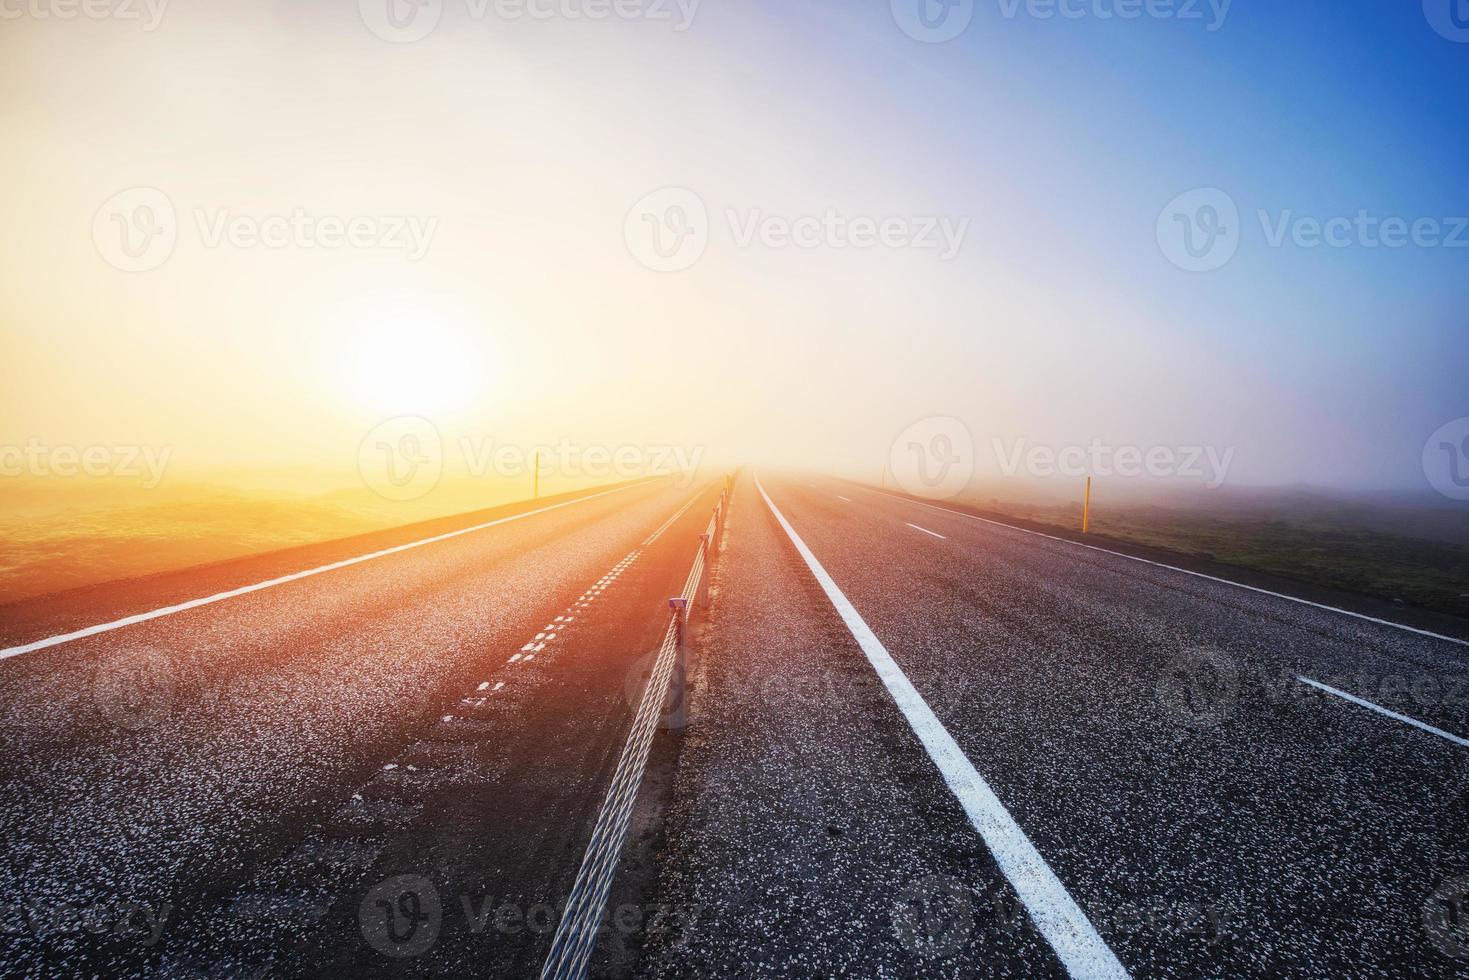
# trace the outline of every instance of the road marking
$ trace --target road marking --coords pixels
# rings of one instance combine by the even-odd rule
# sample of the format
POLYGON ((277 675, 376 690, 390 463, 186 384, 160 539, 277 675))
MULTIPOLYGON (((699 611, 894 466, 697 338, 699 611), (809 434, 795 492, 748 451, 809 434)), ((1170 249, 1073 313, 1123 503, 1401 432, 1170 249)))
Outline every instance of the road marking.
POLYGON ((681 508, 642 542, 642 546, 647 546, 652 544, 688 510, 697 498, 699 494, 695 493, 695 495, 681 508))
POLYGON ((646 484, 648 479, 634 483, 427 538, 246 586, 68 633, 1 650, 0 660, 14 657, 177 613, 295 581, 469 534, 514 521, 556 510, 646 484))
POLYGON ((1073 978, 1117 978, 1130 976, 1036 849, 851 603, 769 497, 756 476, 757 488, 861 648, 1033 919, 1073 978))
POLYGON ((852 502, 851 499, 841 495, 836 495, 838 499, 848 503, 852 502))
POLYGON ((915 500, 888 492, 864 487, 869 492, 886 496, 944 513, 985 523, 1162 568, 1199 578, 1282 599, 1300 604, 1463 646, 1469 646, 1469 641, 1421 629, 1336 607, 1202 573, 1053 535, 915 500))
MULTIPOLYGON (((680 634, 674 622, 669 622, 642 693, 629 733, 554 936, 552 946, 540 975, 543 980, 580 980, 587 975, 593 947, 600 933, 611 886, 627 836, 633 809, 646 768, 654 736, 669 691, 680 634)), ((686 603, 695 595, 705 571, 705 551, 701 548, 697 553, 681 594, 686 603)), ((705 530, 712 535, 717 520, 712 517, 705 530)))
POLYGON ((1469 747, 1469 740, 1454 735, 1445 731, 1322 683, 1303 676, 1298 676, 1297 681, 1310 686, 1419 729, 1437 736, 1462 747, 1469 747))
POLYGON ((909 527, 942 540, 948 540, 945 536, 911 523, 905 522, 909 527))

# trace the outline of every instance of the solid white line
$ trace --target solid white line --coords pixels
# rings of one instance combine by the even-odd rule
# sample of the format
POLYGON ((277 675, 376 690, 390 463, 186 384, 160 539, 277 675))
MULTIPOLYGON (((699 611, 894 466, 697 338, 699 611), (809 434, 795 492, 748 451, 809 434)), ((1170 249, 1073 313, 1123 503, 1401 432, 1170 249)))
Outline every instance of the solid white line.
POLYGON ((1469 741, 1442 730, 1327 685, 1303 676, 1297 676, 1298 681, 1351 702, 1449 741, 1462 747, 1469 747, 1469 741))
POLYGON ((1425 630, 1281 593, 1190 570, 1049 534, 926 503, 889 492, 863 487, 864 490, 954 516, 961 517, 1056 541, 1158 567, 1214 582, 1224 584, 1327 611, 1463 646, 1469 646, 1469 641, 1425 630))
POLYGON ((948 540, 945 536, 911 523, 905 522, 909 527, 942 540, 948 540))
POLYGON ((14 657, 232 598, 427 545, 440 542, 503 524, 544 513, 643 485, 647 480, 634 483, 442 534, 280 577, 132 616, 22 645, 0 650, 0 660, 14 657))
POLYGON ((1037 850, 863 619, 769 497, 757 476, 755 482, 767 505, 790 538, 861 648, 1033 919, 1072 978, 1117 978, 1130 976, 1037 850))

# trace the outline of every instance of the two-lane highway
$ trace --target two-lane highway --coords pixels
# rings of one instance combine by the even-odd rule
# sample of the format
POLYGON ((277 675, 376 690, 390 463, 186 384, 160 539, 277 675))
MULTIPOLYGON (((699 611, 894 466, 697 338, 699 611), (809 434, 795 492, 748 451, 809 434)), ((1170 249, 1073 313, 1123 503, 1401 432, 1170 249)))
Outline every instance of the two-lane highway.
MULTIPOLYGON (((0 767, 0 888, 6 973, 224 973, 268 968, 305 975, 356 975, 396 959, 403 922, 375 928, 358 914, 384 914, 362 889, 399 874, 444 884, 445 871, 480 905, 487 893, 529 904, 554 901, 568 890, 626 728, 628 674, 666 626, 666 599, 681 583, 716 492, 651 481, 502 508, 453 520, 9 607, 0 612, 0 725, 6 748, 0 767)), ((522 930, 519 943, 496 934, 447 936, 428 956, 524 972, 543 958, 550 936, 522 930)))
POLYGON ((769 478, 743 484, 711 633, 720 664, 708 667, 705 723, 682 775, 662 895, 707 904, 705 943, 664 944, 656 959, 665 976, 720 972, 755 955, 759 935, 776 936, 773 974, 793 975, 792 958, 810 954, 823 972, 1133 976, 1454 976, 1469 973, 1469 933, 1460 913, 1469 881, 1469 694, 1463 641, 1417 632, 982 520, 972 515, 846 483, 769 478), (807 859, 790 864, 777 895, 723 893, 709 882, 748 873, 744 856, 721 842, 737 835, 807 859), (835 766, 827 740, 851 753, 830 790, 799 760, 812 754, 835 766), (957 817, 984 857, 930 851, 929 839, 952 841, 957 817), (887 868, 887 891, 842 869, 847 860, 887 868), (841 690, 846 712, 830 715, 801 689, 841 690), (763 581, 741 580, 740 565, 764 564, 763 581), (841 810, 841 798, 882 806, 854 814, 841 810))

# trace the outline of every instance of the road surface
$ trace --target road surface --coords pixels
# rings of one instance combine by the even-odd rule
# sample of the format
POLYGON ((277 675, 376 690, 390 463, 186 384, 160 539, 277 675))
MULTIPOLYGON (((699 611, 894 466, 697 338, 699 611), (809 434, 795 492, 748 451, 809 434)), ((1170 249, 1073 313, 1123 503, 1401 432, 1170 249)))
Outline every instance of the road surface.
POLYGON ((6 748, 0 767, 0 951, 5 975, 363 976, 401 967, 464 975, 534 975, 550 944, 551 908, 568 892, 626 732, 640 655, 656 646, 667 624, 666 598, 681 588, 716 494, 713 487, 681 489, 663 479, 540 501, 345 541, 14 605, 0 611, 0 727, 6 748), (242 588, 239 593, 59 643, 48 640, 242 588), (436 902, 441 910, 432 924, 411 916, 436 902))
MULTIPOLYGON (((737 483, 707 613, 693 619, 688 729, 656 737, 591 964, 595 977, 1469 976, 1469 645, 1333 607, 1331 595, 1282 596, 842 481, 745 473, 737 483)), ((625 743, 645 676, 718 491, 656 481, 579 494, 344 541, 0 607, 0 897, 0 974, 239 977, 536 976, 544 962, 625 743)))
POLYGON ((1460 914, 1469 886, 1469 647, 1012 528, 847 482, 775 477, 739 483, 695 704, 699 707, 675 778, 657 899, 701 910, 695 937, 665 936, 649 953, 646 972, 660 976, 1469 976, 1469 925, 1460 914))

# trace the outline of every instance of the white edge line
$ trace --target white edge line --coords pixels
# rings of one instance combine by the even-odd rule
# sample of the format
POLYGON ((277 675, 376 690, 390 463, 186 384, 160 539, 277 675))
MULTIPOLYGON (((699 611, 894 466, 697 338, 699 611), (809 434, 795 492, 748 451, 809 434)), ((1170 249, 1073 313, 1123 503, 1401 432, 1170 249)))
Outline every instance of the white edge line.
POLYGON ((914 529, 942 540, 948 540, 945 536, 917 525, 906 521, 907 526, 914 529))
POLYGON ((1445 731, 1322 683, 1303 676, 1297 676, 1298 681, 1383 715, 1437 736, 1462 747, 1469 747, 1469 740, 1454 735, 1445 731))
POLYGON ((1463 646, 1469 646, 1469 641, 1328 605, 1155 561, 990 519, 934 505, 908 497, 863 486, 862 489, 944 513, 985 523, 1162 568, 1199 578, 1282 599, 1300 604, 1463 646))
POLYGON ((1118 978, 1130 976, 1019 826, 853 606, 766 493, 757 475, 755 481, 760 493, 851 632, 1028 911, 1040 932, 1045 936, 1072 978, 1118 978))
POLYGON ((634 483, 453 531, 261 582, 71 632, 0 650, 0 661, 73 641, 284 584, 305 578, 472 533, 520 519, 537 515, 642 485, 648 481, 634 483))

